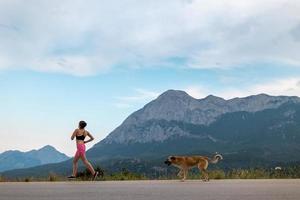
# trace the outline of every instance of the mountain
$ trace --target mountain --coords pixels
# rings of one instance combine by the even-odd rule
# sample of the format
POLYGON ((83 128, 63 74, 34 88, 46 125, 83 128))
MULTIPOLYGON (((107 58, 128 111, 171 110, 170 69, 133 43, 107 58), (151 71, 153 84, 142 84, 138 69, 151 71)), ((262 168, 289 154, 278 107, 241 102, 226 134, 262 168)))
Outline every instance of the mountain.
MULTIPOLYGON (((160 95, 160 96, 126 118, 122 124, 113 131, 104 139, 87 151, 87 156, 95 165, 99 165, 109 171, 120 170, 124 167, 136 172, 145 173, 151 176, 169 170, 162 162, 168 155, 190 155, 194 154, 205 155, 210 155, 217 151, 223 155, 224 159, 217 167, 228 168, 267 166, 273 166, 279 163, 287 163, 300 161, 300 112, 300 98, 295 96, 272 96, 265 94, 254 95, 242 98, 225 99, 211 95, 201 99, 195 99, 183 91, 169 90, 160 95)), ((50 164, 24 170, 15 170, 3 173, 4 176, 39 175, 49 173, 49 170, 63 174, 71 171, 71 160, 56 164, 50 164)))
POLYGON ((253 113, 267 109, 277 108, 286 103, 300 103, 300 98, 296 97, 279 96, 275 97, 262 94, 251 96, 244 98, 236 98, 228 100, 227 101, 221 98, 210 95, 203 99, 195 99, 183 91, 169 90, 161 95, 155 100, 151 102, 136 112, 131 115, 103 141, 99 144, 105 143, 107 144, 114 143, 118 143, 122 144, 127 143, 145 143, 153 141, 161 142, 173 136, 186 136, 190 135, 189 132, 183 131, 179 128, 165 129, 160 125, 153 124, 153 121, 177 122, 195 125, 209 126, 223 115, 227 113, 241 112, 241 111, 253 113))
POLYGON ((36 150, 32 150, 27 152, 23 152, 15 150, 6 151, 0 154, 0 172, 8 170, 24 168, 27 168, 35 166, 42 165, 50 163, 56 163, 64 161, 68 159, 69 159, 69 157, 62 153, 58 151, 53 147, 49 145, 48 145, 36 150))
POLYGON ((170 154, 190 154, 211 153, 218 151, 228 155, 230 159, 235 159, 241 161, 240 157, 246 156, 258 162, 266 162, 289 161, 300 160, 300 155, 294 154, 299 150, 298 146, 300 139, 300 98, 295 96, 291 97, 285 96, 271 96, 264 94, 255 95, 243 98, 235 98, 227 100, 211 95, 201 99, 195 99, 183 91, 169 90, 159 96, 159 97, 131 115, 118 127, 103 140, 90 149, 88 154, 96 160, 114 159, 141 158, 149 157, 150 159, 166 156, 170 154))

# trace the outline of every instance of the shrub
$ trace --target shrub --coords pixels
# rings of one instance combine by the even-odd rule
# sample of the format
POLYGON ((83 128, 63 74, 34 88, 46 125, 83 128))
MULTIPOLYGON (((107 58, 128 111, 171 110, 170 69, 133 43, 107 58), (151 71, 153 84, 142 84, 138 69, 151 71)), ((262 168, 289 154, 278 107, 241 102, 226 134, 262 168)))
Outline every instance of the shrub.
POLYGON ((85 171, 79 172, 77 174, 77 178, 82 181, 86 181, 90 180, 91 176, 91 174, 89 170, 87 169, 83 170, 85 171))
POLYGON ((225 179, 226 177, 225 172, 222 170, 214 170, 210 172, 209 173, 209 178, 212 179, 225 179))
POLYGON ((56 174, 51 172, 50 174, 49 172, 49 179, 47 179, 51 182, 59 181, 58 180, 58 178, 56 174))
POLYGON ((98 171, 99 173, 100 174, 97 176, 102 177, 104 176, 104 171, 101 167, 97 166, 96 165, 95 171, 98 171))
POLYGON ((130 172, 128 169, 124 168, 123 167, 121 172, 114 173, 104 177, 105 180, 146 180, 147 178, 147 177, 141 174, 135 173, 130 172))
POLYGON ((31 180, 31 178, 27 177, 24 179, 24 182, 30 182, 31 180))
POLYGON ((5 182, 6 181, 4 177, 1 175, 0 176, 0 182, 5 182))

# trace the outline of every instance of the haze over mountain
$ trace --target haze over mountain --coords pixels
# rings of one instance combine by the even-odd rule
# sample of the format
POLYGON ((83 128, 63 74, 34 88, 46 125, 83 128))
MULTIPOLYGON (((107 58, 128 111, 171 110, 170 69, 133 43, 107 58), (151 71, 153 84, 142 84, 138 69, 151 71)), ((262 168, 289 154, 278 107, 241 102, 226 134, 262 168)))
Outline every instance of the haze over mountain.
MULTIPOLYGON (((300 161, 300 116, 300 98, 295 96, 270 96, 266 94, 261 94, 240 98, 235 98, 227 100, 210 95, 202 99, 196 99, 182 91, 168 90, 157 98, 129 116, 123 123, 88 151, 87 155, 92 162, 110 170, 118 170, 125 166, 133 171, 152 174, 157 170, 166 170, 162 160, 167 156, 174 154, 189 154, 210 155, 216 151, 221 153, 225 159, 218 166, 227 168, 238 167, 272 166, 278 163, 286 163, 300 161)), ((40 173, 47 174, 50 169, 65 174, 67 170, 71 171, 71 161, 48 165, 25 170, 11 171, 3 174, 7 176, 40 173)))
POLYGON ((14 150, 6 151, 0 154, 0 172, 8 170, 16 169, 25 168, 52 163, 56 163, 64 161, 68 159, 69 159, 69 157, 62 153, 58 151, 53 147, 49 145, 48 145, 36 150, 32 150, 27 152, 23 152, 16 150, 14 150))

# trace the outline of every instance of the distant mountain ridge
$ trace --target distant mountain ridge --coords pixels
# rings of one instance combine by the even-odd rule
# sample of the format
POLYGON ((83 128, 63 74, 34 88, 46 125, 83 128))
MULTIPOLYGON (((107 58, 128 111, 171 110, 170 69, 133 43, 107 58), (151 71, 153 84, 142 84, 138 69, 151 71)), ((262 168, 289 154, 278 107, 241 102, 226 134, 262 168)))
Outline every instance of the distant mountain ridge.
POLYGON ((222 115, 228 113, 240 112, 243 111, 252 113, 268 109, 276 108, 288 102, 293 103, 300 103, 300 98, 295 96, 290 97, 288 96, 271 96, 264 94, 254 95, 243 98, 235 98, 227 100, 216 96, 210 95, 202 99, 196 99, 188 95, 186 92, 177 90, 168 90, 162 94, 156 99, 152 101, 139 110, 130 115, 124 122, 105 138, 102 142, 107 143, 121 143, 140 142, 142 143, 154 141, 162 141, 167 139, 171 136, 177 135, 178 136, 187 136, 187 133, 175 128, 168 130, 162 130, 161 127, 155 126, 149 127, 148 134, 141 134, 139 129, 136 127, 147 126, 148 121, 159 120, 164 120, 169 122, 174 121, 197 125, 205 125, 207 126, 214 122, 222 115))
POLYGON ((23 152, 16 150, 12 150, 6 151, 0 154, 0 172, 8 170, 25 168, 52 163, 56 163, 64 161, 68 159, 69 159, 69 157, 62 153, 58 151, 53 147, 49 145, 48 145, 36 150, 32 150, 27 152, 23 152))

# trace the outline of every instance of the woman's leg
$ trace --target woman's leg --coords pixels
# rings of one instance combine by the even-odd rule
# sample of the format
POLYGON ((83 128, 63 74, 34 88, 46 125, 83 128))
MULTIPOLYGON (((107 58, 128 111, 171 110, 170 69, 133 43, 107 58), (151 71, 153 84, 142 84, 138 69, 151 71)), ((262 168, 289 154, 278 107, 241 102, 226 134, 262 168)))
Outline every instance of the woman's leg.
POLYGON ((76 154, 73 160, 73 171, 72 175, 76 177, 77 174, 78 164, 77 164, 80 157, 76 154))
POLYGON ((93 176, 95 173, 95 171, 93 167, 89 161, 87 159, 85 155, 81 155, 81 158, 83 162, 91 173, 93 176))

